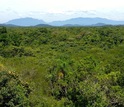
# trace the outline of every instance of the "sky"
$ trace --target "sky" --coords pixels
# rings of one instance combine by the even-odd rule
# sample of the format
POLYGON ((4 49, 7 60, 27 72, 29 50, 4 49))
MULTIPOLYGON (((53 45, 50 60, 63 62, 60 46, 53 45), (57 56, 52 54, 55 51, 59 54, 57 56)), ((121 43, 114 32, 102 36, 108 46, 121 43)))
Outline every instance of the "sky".
POLYGON ((106 18, 114 20, 124 20, 124 0, 0 0, 0 23, 4 23, 10 20, 18 18, 30 17, 38 19, 41 19, 47 22, 49 22, 57 20, 65 20, 70 18, 81 17, 99 17, 106 18))

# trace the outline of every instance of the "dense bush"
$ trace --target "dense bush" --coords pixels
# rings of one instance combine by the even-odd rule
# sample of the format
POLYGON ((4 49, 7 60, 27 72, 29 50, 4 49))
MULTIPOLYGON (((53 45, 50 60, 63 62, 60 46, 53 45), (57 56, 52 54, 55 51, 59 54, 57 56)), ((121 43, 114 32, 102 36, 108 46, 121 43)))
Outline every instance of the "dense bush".
POLYGON ((18 75, 17 75, 13 72, 9 71, 5 71, 5 68, 4 70, 2 64, 0 67, 1 68, 0 71, 0 106, 3 107, 27 107, 29 106, 29 102, 28 97, 30 93, 31 90, 30 89, 28 84, 26 83, 24 83, 20 80, 19 79, 18 75))
POLYGON ((5 33, 7 33, 6 27, 4 27, 0 26, 0 34, 5 33))
POLYGON ((48 28, 36 27, 6 28, 4 27, 0 28, 0 63, 2 63, 8 67, 9 70, 14 69, 15 73, 11 72, 7 72, 2 66, 1 64, 0 73, 0 101, 1 106, 14 106, 25 107, 29 106, 34 107, 124 107, 124 54, 123 56, 124 48, 124 26, 105 26, 103 27, 52 27, 48 28), (34 90, 30 93, 29 85, 34 90), (20 80, 26 81, 29 83, 28 85, 20 80))

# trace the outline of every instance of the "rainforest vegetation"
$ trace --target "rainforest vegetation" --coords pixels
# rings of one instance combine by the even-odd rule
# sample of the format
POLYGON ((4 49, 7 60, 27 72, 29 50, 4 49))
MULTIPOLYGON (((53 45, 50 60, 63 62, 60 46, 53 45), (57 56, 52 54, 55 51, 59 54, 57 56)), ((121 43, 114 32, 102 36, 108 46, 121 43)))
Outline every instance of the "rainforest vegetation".
POLYGON ((0 107, 124 107, 124 26, 105 26, 103 27, 6 27, 0 27, 0 107))

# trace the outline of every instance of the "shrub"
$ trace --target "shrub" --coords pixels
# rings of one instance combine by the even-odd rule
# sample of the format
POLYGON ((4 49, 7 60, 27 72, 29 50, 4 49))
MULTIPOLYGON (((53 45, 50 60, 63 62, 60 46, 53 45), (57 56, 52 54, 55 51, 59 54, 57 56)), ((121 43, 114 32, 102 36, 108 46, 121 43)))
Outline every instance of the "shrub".
POLYGON ((0 71, 0 107, 16 107, 14 106, 19 107, 28 107, 29 105, 28 97, 31 90, 30 89, 28 84, 26 83, 24 83, 19 79, 18 75, 13 72, 9 71, 0 71))

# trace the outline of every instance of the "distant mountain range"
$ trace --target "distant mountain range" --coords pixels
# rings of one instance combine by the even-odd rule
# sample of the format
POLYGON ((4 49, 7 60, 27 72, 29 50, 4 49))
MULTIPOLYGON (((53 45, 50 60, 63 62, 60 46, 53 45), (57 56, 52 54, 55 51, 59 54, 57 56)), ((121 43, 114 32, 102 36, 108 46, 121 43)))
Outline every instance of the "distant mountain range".
POLYGON ((38 27, 43 26, 43 27, 52 26, 98 26, 113 25, 124 25, 124 21, 118 21, 102 18, 87 18, 77 17, 79 18, 74 18, 62 21, 55 21, 48 23, 42 20, 31 18, 22 18, 11 20, 3 24, 0 25, 11 26, 40 26, 38 27))
POLYGON ((50 23, 50 25, 59 26, 68 25, 66 24, 77 25, 88 26, 92 25, 96 25, 97 23, 97 25, 101 23, 105 25, 117 25, 124 24, 124 21, 119 21, 111 20, 103 18, 84 18, 78 17, 80 18, 73 18, 68 20, 62 21, 55 21, 50 23))
POLYGON ((21 18, 17 19, 11 20, 4 24, 10 24, 18 26, 34 26, 40 24, 45 24, 47 23, 42 20, 40 20, 32 18, 21 18))

